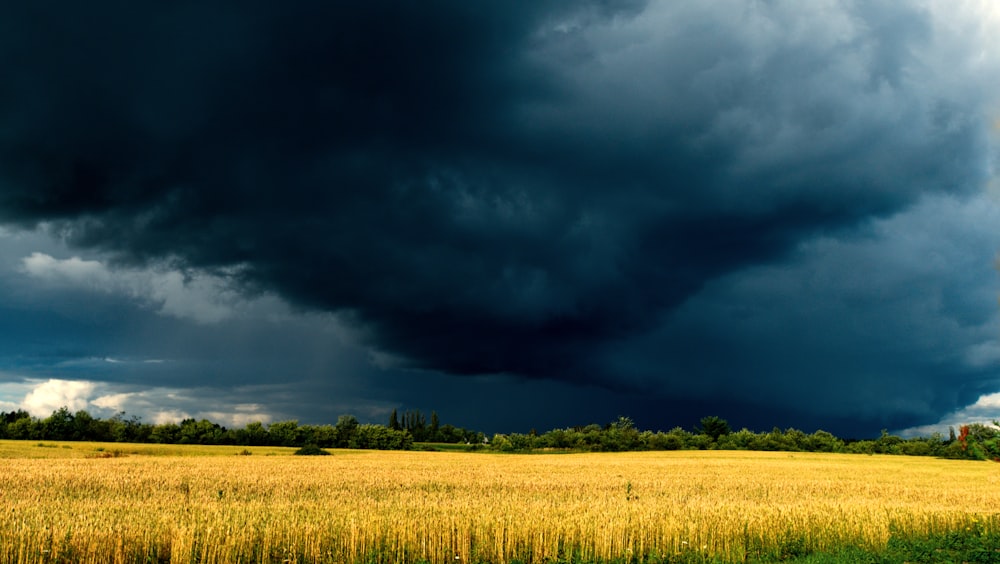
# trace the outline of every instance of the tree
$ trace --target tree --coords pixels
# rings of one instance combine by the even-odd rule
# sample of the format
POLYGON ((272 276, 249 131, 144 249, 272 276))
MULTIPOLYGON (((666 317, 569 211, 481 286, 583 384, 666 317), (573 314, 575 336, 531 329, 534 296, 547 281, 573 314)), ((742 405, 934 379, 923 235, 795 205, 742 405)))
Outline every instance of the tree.
POLYGON ((336 431, 333 425, 327 424, 322 425, 312 426, 311 431, 311 437, 308 438, 309 442, 323 448, 331 448, 335 446, 336 442, 336 431))
POLYGON ((72 440, 75 428, 74 417, 65 405, 56 410, 47 418, 43 422, 43 429, 44 438, 50 440, 72 440))
POLYGON ((979 459, 986 459, 1000 462, 1000 422, 994 420, 992 427, 978 423, 963 425, 960 429, 958 440, 962 450, 979 459))
POLYGON ((27 417, 25 418, 20 418, 7 425, 7 437, 13 439, 21 439, 36 440, 43 439, 43 426, 39 420, 33 417, 27 417))
POLYGON ((241 444, 249 446, 261 446, 269 443, 269 435, 268 431, 260 421, 255 421, 247 424, 240 434, 238 434, 238 439, 241 444))
POLYGON ((299 442, 298 438, 299 428, 297 420, 290 420, 271 423, 266 430, 271 444, 279 446, 296 446, 299 442))
POLYGON ((757 435, 746 428, 743 428, 738 431, 732 432, 726 435, 721 435, 717 443, 718 448, 732 450, 752 450, 757 439, 757 435))
POLYGON ((876 447, 876 452, 880 454, 901 454, 901 449, 900 445, 904 442, 901 437, 889 434, 887 429, 883 429, 881 432, 881 436, 875 441, 876 447))
POLYGON ((626 451, 639 449, 641 445, 640 434, 636 428, 633 419, 621 415, 617 420, 609 425, 609 429, 606 433, 605 450, 626 451))
POLYGON ((700 419, 700 433, 709 436, 713 441, 717 441, 722 435, 728 435, 731 431, 729 423, 725 420, 716 416, 708 416, 700 419))
POLYGON ((339 448, 345 448, 349 447, 353 439, 359 425, 357 418, 352 415, 340 415, 334 428, 335 440, 335 446, 339 448))
POLYGON ((808 444, 809 444, 808 450, 812 452, 840 452, 844 446, 844 442, 830 433, 822 430, 816 430, 809 438, 808 444))
POLYGON ((155 443, 164 444, 175 444, 180 441, 181 433, 181 429, 180 425, 170 422, 159 424, 154 426, 150 435, 150 440, 155 443))
POLYGON ((134 415, 127 418, 125 417, 126 413, 122 411, 108 419, 108 432, 110 439, 116 442, 143 442, 149 439, 153 428, 152 426, 141 424, 140 418, 134 415))
POLYGON ((349 444, 350 448, 389 450, 408 450, 412 445, 412 438, 406 430, 393 430, 380 425, 364 424, 357 427, 349 444))
POLYGON ((624 416, 619 416, 617 420, 611 424, 611 428, 620 431, 624 431, 635 430, 635 425, 634 420, 628 417, 624 416))
POLYGON ((88 412, 84 410, 78 410, 73 417, 73 424, 74 428, 72 432, 71 440, 98 440, 94 438, 97 433, 98 429, 96 424, 97 420, 88 412))
POLYGON ((440 427, 436 441, 447 443, 460 443, 465 441, 465 431, 449 424, 445 424, 440 427))
POLYGON ((404 426, 405 430, 409 431, 415 442, 422 442, 426 440, 426 421, 422 413, 418 410, 414 411, 407 411, 404 415, 404 426))
POLYGON ((224 428, 205 419, 196 421, 192 417, 182 421, 180 425, 180 433, 179 442, 185 444, 220 444, 223 436, 225 432, 224 428))
POLYGON ((399 422, 397 410, 393 409, 390 417, 388 427, 392 430, 400 430, 401 426, 399 422))
POLYGON ((440 440, 438 435, 440 426, 439 418, 436 411, 432 411, 430 425, 427 438, 425 439, 429 441, 436 442, 440 440))
POLYGON ((0 412, 0 420, 7 424, 13 423, 20 419, 30 419, 31 415, 27 412, 21 409, 17 409, 19 410, 8 412, 0 412))

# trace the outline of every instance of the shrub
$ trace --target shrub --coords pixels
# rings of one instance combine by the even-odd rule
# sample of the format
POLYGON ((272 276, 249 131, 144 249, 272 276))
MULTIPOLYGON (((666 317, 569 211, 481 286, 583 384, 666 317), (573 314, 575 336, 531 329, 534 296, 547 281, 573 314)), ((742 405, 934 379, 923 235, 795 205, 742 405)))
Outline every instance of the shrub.
POLYGON ((331 453, 315 445, 305 445, 293 453, 296 455, 330 455, 331 453))

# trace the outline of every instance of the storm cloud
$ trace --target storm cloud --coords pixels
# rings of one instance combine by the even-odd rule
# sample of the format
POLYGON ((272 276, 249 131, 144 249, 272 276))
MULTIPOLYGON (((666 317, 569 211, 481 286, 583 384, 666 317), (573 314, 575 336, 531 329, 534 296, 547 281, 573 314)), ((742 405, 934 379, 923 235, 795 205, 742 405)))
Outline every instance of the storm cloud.
MULTIPOLYGON (((358 340, 398 368, 450 375, 551 381, 737 406, 749 382, 785 392, 770 394, 765 407, 916 425, 960 408, 997 389, 997 376, 956 359, 918 353, 949 346, 949 337, 924 327, 884 273, 888 269, 934 286, 943 272, 891 269, 895 249, 858 244, 874 226, 899 225, 944 201, 958 217, 970 214, 964 203, 981 197, 996 168, 997 14, 988 2, 732 2, 532 2, 527 4, 439 2, 294 3, 240 2, 139 5, 123 2, 28 4, 3 7, 0 23, 0 218, 10 229, 41 230, 122 270, 153 267, 193 273, 247 296, 275 295, 302 312, 334 313, 358 340), (806 267, 822 273, 832 264, 843 276, 812 278, 807 291, 835 297, 838 305, 814 314, 828 323, 822 331, 803 333, 802 289, 785 292, 806 267), (776 304, 759 323, 731 324, 719 308, 763 298, 776 304), (858 334, 927 331, 923 341, 867 351, 858 334), (841 381, 847 397, 838 397, 803 373, 819 365, 820 382, 841 381), (711 394, 689 388, 693 375, 712 383, 711 394), (845 298, 852 283, 879 297, 845 298), (863 247, 879 254, 870 264, 855 263, 863 247), (947 392, 956 376, 965 382, 960 393, 947 392)), ((952 335, 962 347, 984 346, 990 317, 963 302, 948 311, 978 332, 952 335)), ((29 254, 37 268, 74 267, 61 259, 29 254)), ((992 261, 991 240, 961 264, 992 261)))

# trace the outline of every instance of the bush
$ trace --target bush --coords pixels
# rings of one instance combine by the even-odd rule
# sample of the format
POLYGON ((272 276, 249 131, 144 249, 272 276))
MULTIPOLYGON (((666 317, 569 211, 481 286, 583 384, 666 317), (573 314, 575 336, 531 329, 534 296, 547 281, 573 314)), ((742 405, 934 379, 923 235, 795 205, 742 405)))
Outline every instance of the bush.
POLYGON ((331 453, 315 445, 305 445, 293 453, 296 455, 330 455, 331 453))

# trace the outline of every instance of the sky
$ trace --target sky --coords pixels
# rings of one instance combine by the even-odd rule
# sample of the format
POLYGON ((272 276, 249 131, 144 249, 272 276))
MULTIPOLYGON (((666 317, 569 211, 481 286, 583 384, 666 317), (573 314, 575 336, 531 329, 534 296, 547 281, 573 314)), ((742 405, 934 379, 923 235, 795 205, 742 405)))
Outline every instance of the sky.
POLYGON ((332 423, 341 413, 384 424, 392 410, 437 411, 442 422, 491 433, 539 431, 631 417, 644 429, 693 428, 704 415, 722 416, 735 428, 825 430, 847 437, 947 433, 948 426, 1000 418, 1000 89, 1000 8, 991 0, 815 0, 462 2, 457 0, 279 3, 261 0, 156 3, 55 1, 5 4, 0 10, 0 310, 0 410, 24 409, 42 418, 61 406, 106 417, 122 411, 154 423, 202 417, 230 426, 294 419, 304 423, 332 423))

